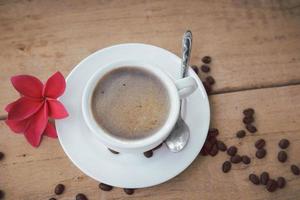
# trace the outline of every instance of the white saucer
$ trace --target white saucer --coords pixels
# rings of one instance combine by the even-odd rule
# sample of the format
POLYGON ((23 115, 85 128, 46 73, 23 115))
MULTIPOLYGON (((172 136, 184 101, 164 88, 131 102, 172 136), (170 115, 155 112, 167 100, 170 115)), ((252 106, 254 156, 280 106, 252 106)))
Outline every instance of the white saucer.
POLYGON ((210 118, 210 112, 208 99, 204 87, 196 74, 190 69, 188 73, 196 79, 199 87, 192 95, 188 97, 183 108, 183 117, 190 129, 190 139, 188 144, 180 153, 173 153, 169 151, 165 145, 154 152, 153 157, 147 159, 143 154, 135 155, 122 153, 117 155, 113 154, 100 142, 93 135, 85 123, 82 115, 81 106, 82 93, 86 83, 93 73, 103 65, 117 60, 128 59, 134 59, 143 61, 160 68, 167 73, 174 79, 179 78, 181 60, 180 58, 166 50, 155 46, 143 44, 131 43, 112 46, 98 51, 89 56, 79 63, 72 71, 67 78, 67 88, 60 100, 65 106, 69 113, 69 117, 65 119, 56 121, 56 126, 60 142, 65 152, 74 164, 87 175, 101 182, 114 186, 125 188, 137 188, 153 186, 164 182, 176 176, 189 166, 199 153, 204 143, 208 130, 210 118))

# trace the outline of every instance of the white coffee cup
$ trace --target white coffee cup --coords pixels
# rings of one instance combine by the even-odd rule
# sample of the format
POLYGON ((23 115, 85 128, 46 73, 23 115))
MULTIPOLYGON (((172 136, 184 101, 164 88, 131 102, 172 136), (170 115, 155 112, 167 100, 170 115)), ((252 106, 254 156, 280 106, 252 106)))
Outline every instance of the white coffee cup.
POLYGON ((105 66, 101 66, 97 72, 90 78, 84 90, 82 100, 82 110, 85 122, 92 132, 106 147, 119 152, 138 153, 142 153, 154 148, 163 142, 169 135, 176 123, 179 116, 180 106, 180 99, 184 98, 191 94, 197 87, 197 84, 194 78, 189 76, 175 81, 170 78, 165 72, 154 66, 135 60, 122 60, 111 63, 105 66), (158 77, 164 85, 168 93, 170 101, 170 105, 169 114, 164 125, 156 132, 145 138, 134 140, 118 138, 104 130, 96 121, 93 116, 91 102, 93 92, 99 80, 104 76, 111 71, 122 67, 123 66, 131 66, 143 69, 158 77))

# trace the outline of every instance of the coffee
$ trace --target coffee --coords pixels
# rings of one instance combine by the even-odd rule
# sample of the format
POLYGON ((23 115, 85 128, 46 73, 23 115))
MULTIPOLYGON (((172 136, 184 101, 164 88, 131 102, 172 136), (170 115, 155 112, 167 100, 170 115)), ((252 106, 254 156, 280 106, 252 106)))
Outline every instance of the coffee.
POLYGON ((99 125, 110 134, 119 138, 128 139, 140 139, 151 135, 161 128, 165 123, 168 117, 170 108, 168 92, 161 80, 152 73, 137 67, 124 66, 110 72, 100 79, 97 84, 93 93, 91 105, 92 111, 94 118, 99 125))

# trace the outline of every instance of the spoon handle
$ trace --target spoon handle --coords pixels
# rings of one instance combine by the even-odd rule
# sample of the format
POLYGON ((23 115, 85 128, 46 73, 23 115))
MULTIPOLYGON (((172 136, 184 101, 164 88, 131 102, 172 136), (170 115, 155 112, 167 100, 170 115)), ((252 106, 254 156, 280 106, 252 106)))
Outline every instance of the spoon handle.
POLYGON ((181 77, 185 77, 187 72, 190 58, 191 51, 192 45, 192 32, 189 30, 188 30, 184 33, 182 43, 182 55, 181 72, 181 77))

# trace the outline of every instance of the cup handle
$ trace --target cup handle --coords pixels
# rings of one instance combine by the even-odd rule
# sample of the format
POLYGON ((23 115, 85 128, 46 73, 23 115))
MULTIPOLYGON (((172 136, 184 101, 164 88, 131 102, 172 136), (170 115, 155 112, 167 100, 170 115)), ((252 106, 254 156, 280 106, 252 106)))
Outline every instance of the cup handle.
POLYGON ((194 92, 198 86, 196 80, 192 77, 189 76, 175 81, 176 88, 177 88, 180 99, 184 98, 188 96, 194 92))

